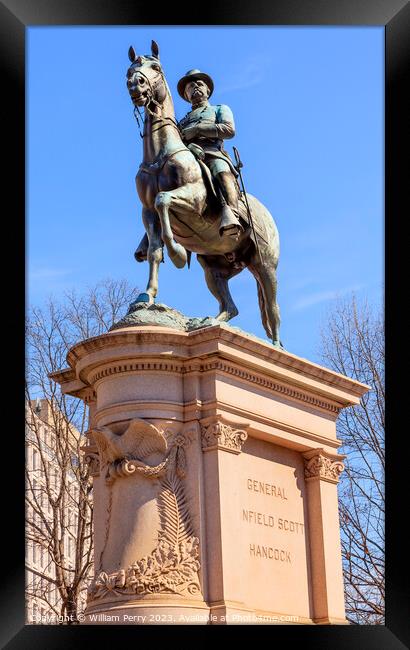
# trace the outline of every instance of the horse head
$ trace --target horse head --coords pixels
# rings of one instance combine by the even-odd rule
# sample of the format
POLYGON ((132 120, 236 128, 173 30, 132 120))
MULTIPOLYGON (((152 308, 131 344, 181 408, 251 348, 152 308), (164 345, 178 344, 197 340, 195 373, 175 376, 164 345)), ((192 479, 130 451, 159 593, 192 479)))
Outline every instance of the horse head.
POLYGON ((137 55, 133 47, 129 48, 128 54, 131 64, 127 72, 127 87, 134 106, 149 108, 151 104, 157 105, 162 105, 168 93, 168 89, 159 59, 159 49, 155 41, 152 41, 151 48, 152 55, 137 55))

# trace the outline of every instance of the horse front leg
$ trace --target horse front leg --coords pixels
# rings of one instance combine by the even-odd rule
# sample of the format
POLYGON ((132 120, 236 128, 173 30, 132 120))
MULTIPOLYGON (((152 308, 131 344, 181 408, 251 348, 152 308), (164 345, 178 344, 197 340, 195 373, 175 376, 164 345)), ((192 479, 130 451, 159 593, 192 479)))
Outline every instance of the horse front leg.
MULTIPOLYGON (((163 246, 161 236, 161 227, 158 215, 155 211, 143 208, 142 216, 148 240, 147 260, 149 264, 149 276, 146 291, 139 294, 135 303, 146 303, 149 305, 153 304, 158 291, 158 276, 159 266, 163 259, 163 246)), ((137 261, 142 261, 136 257, 137 261)))
POLYGON ((185 248, 175 241, 171 227, 169 215, 170 210, 179 213, 189 213, 196 212, 200 213, 202 205, 205 199, 205 189, 202 183, 196 182, 186 184, 174 190, 168 191, 162 191, 157 194, 155 201, 155 208, 160 218, 162 239, 166 247, 169 256, 171 260, 177 268, 183 268, 187 261, 187 254, 185 248))

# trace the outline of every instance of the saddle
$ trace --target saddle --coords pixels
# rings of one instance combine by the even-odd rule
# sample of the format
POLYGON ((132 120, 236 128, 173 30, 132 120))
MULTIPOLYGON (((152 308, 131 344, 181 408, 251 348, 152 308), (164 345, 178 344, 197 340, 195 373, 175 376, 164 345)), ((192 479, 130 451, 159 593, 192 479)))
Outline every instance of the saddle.
POLYGON ((218 208, 220 205, 218 194, 210 171, 206 164, 201 159, 197 158, 199 164, 201 169, 203 179, 207 192, 208 203, 210 203, 213 208, 218 208))

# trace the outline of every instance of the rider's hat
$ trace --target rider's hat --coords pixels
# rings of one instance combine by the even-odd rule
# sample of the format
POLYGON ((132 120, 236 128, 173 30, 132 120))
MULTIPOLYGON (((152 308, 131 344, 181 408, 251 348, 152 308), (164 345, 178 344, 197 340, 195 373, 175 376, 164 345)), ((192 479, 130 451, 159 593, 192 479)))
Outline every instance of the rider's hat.
POLYGON ((180 96, 187 101, 184 95, 185 85, 190 81, 196 79, 200 79, 205 82, 208 87, 210 92, 209 97, 212 95, 214 88, 214 83, 211 77, 197 69, 192 69, 187 72, 179 81, 177 85, 177 89, 180 96))

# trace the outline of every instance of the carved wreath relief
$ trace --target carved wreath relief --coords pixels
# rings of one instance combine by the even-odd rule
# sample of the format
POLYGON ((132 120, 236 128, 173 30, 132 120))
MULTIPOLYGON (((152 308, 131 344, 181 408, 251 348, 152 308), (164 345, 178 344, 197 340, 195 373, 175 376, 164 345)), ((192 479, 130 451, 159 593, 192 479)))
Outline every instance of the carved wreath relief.
POLYGON ((106 427, 96 428, 91 431, 98 448, 101 466, 106 468, 105 478, 110 494, 105 542, 100 557, 100 570, 96 578, 89 587, 89 599, 94 600, 105 596, 110 593, 120 595, 130 594, 141 595, 160 593, 185 595, 200 593, 199 570, 199 539, 194 535, 183 484, 186 464, 185 449, 191 441, 188 436, 177 434, 168 438, 149 422, 139 419, 133 419, 125 433, 119 436, 106 427), (117 478, 128 476, 138 472, 148 480, 153 478, 160 479, 160 489, 157 501, 160 524, 156 546, 150 554, 134 562, 129 566, 114 573, 108 574, 102 570, 103 555, 108 536, 109 520, 112 501, 112 487, 117 478), (164 459, 155 466, 144 463, 144 458, 160 451, 164 459))

